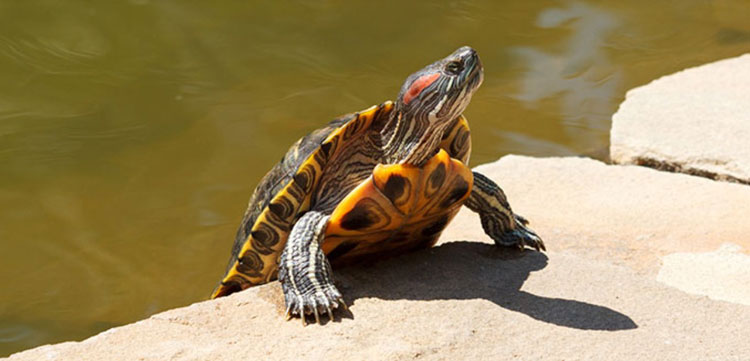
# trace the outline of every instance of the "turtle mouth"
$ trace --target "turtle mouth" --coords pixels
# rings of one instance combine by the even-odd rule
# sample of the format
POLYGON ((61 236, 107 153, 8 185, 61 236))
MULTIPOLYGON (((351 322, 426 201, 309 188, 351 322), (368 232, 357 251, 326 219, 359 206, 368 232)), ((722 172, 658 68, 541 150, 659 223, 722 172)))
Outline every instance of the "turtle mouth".
POLYGON ((468 76, 467 75, 466 85, 469 91, 474 91, 480 86, 483 81, 483 66, 481 60, 475 53, 471 60, 472 62, 470 72, 468 76))
POLYGON ((467 82, 467 88, 471 91, 473 91, 479 87, 483 81, 483 72, 481 69, 481 65, 477 65, 479 66, 476 66, 474 71, 469 75, 467 82))
POLYGON ((463 83, 460 87, 452 89, 450 94, 446 96, 451 100, 447 102, 451 105, 442 107, 438 113, 446 120, 450 120, 462 114, 472 97, 483 81, 483 72, 480 65, 465 76, 463 83))

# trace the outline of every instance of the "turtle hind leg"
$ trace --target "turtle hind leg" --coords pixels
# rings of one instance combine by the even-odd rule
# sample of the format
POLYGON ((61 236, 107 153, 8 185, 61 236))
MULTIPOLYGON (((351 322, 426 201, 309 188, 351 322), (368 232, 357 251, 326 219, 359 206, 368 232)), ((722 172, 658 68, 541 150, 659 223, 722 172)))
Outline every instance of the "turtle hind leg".
POLYGON ((484 231, 500 246, 531 247, 537 250, 546 250, 543 241, 534 231, 527 227, 528 222, 525 218, 513 213, 505 195, 501 188, 494 182, 480 173, 473 172, 474 182, 471 194, 464 204, 471 210, 479 214, 484 231))
POLYGON ((327 313, 330 319, 333 320, 333 309, 340 307, 346 308, 341 294, 336 288, 333 280, 331 267, 320 246, 329 217, 319 212, 311 211, 303 215, 294 225, 280 259, 279 268, 279 281, 281 282, 287 308, 286 313, 287 317, 298 315, 302 320, 303 324, 306 324, 306 315, 313 314, 317 323, 320 323, 320 314, 327 313))

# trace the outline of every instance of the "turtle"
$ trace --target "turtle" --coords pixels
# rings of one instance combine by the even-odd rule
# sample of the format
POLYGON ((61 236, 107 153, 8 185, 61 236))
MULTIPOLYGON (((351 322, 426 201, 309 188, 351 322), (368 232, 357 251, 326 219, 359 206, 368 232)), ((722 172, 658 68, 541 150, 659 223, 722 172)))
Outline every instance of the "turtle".
POLYGON ((478 214, 484 231, 498 246, 545 250, 544 242, 528 225, 528 221, 513 212, 502 189, 493 180, 467 167, 471 150, 470 132, 467 120, 462 114, 485 77, 483 67, 476 50, 465 46, 407 77, 395 101, 387 101, 359 112, 343 115, 298 140, 262 179, 254 190, 237 232, 225 275, 210 298, 216 298, 278 279, 282 285, 287 319, 299 316, 304 324, 311 313, 318 324, 325 313, 333 321, 333 309, 349 309, 334 282, 332 267, 371 260, 433 246, 441 233, 463 205, 478 214))

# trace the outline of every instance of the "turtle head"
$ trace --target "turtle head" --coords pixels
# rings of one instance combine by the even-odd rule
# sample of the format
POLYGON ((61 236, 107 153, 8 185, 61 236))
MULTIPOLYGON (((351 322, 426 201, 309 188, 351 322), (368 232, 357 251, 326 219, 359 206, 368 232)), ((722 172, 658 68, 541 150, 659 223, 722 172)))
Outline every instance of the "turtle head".
POLYGON ((458 49, 448 56, 428 66, 409 76, 403 85, 399 94, 396 109, 408 117, 415 118, 424 118, 432 122, 449 122, 462 113, 468 104, 473 94, 480 85, 483 79, 483 68, 476 51, 470 47, 465 46, 458 49))
POLYGON ((476 51, 466 45, 458 49, 448 56, 431 64, 409 76, 402 87, 395 105, 396 124, 385 131, 390 132, 386 146, 386 152, 392 154, 389 160, 420 165, 434 154, 445 130, 455 118, 461 115, 483 80, 483 68, 476 51))

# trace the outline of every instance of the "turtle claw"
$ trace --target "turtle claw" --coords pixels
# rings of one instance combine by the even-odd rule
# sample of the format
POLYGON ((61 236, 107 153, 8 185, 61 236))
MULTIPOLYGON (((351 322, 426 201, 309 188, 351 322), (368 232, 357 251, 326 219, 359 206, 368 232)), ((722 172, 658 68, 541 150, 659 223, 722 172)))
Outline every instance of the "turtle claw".
POLYGON ((346 311, 346 312, 350 312, 348 308, 348 307, 344 301, 343 297, 339 297, 337 300, 338 305, 340 305, 342 309, 346 311))
POLYGON ((316 324, 321 324, 319 314, 317 305, 314 298, 312 301, 312 312, 314 315, 316 322, 316 324))
POLYGON ((321 315, 327 314, 330 321, 334 320, 334 310, 340 306, 344 309, 348 310, 339 291, 332 285, 322 286, 323 289, 316 292, 309 292, 298 296, 294 291, 290 294, 285 292, 287 307, 286 316, 288 320, 296 316, 300 318, 303 325, 307 325, 307 316, 312 314, 317 324, 324 324, 321 315))
POLYGON ((517 222, 525 226, 529 224, 529 221, 524 217, 517 214, 514 214, 514 218, 515 218, 517 222))
POLYGON ((325 306, 327 314, 329 318, 329 320, 334 320, 333 312, 328 304, 325 305, 325 306))
POLYGON ((292 318, 291 307, 293 305, 289 304, 288 304, 286 309, 285 316, 286 321, 288 321, 292 318))
POLYGON ((534 248, 537 252, 546 250, 543 240, 531 229, 527 227, 529 222, 524 218, 516 215, 516 218, 519 220, 517 229, 513 231, 518 239, 518 243, 523 247, 527 246, 534 248))
POLYGON ((515 229, 500 234, 488 233, 498 246, 515 247, 522 251, 527 247, 535 249, 537 251, 546 251, 544 243, 540 237, 532 230, 519 221, 516 225, 515 229))

